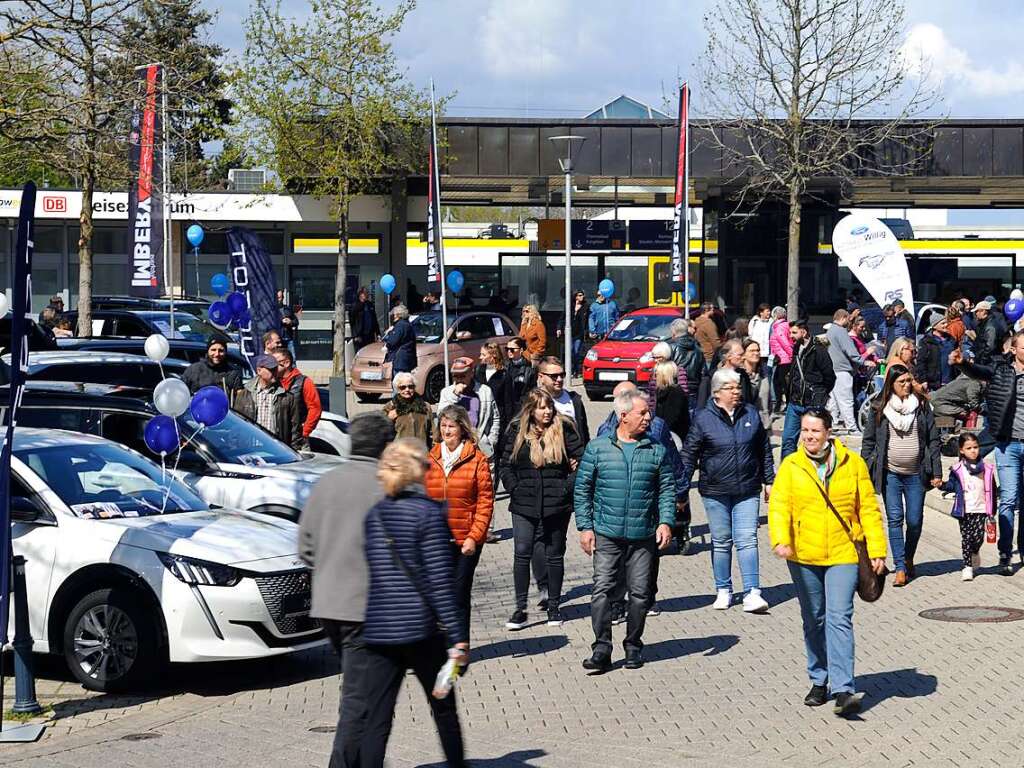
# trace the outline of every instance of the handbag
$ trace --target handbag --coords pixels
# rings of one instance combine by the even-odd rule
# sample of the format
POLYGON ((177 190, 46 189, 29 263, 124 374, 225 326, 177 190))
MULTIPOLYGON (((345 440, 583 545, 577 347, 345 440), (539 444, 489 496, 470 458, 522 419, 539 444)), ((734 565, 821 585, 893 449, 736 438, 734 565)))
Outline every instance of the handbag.
POLYGON ((865 540, 854 540, 850 527, 840 514, 831 501, 827 493, 816 478, 812 478, 816 487, 854 546, 858 560, 858 571, 857 594, 865 602, 875 602, 881 597, 885 584, 885 577, 889 573, 888 568, 884 566, 881 574, 877 574, 872 567, 865 540))

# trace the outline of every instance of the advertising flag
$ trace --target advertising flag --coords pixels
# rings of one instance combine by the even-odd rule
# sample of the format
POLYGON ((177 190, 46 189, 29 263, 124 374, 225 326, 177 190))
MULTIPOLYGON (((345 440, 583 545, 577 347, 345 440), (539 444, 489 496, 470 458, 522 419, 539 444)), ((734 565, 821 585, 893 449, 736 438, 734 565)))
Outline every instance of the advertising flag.
POLYGON ((685 290, 688 282, 688 251, 689 247, 688 226, 689 213, 688 206, 688 113, 689 89, 685 82, 680 89, 678 121, 679 127, 676 182, 675 189, 673 235, 671 257, 671 281, 681 290, 685 290))
POLYGON ((248 361, 263 353, 262 336, 270 330, 281 332, 281 317, 277 302, 276 277, 270 257, 260 238, 252 231, 243 227, 233 227, 228 230, 228 243, 230 251, 230 262, 233 290, 246 296, 248 315, 240 320, 236 319, 241 350, 248 361))
POLYGON ((137 75, 138 97, 133 111, 129 141, 130 183, 129 194, 130 294, 136 296, 157 296, 161 294, 163 241, 162 156, 162 126, 157 102, 164 75, 161 65, 150 65, 136 70, 137 75))
POLYGON ((437 165, 436 149, 437 145, 436 124, 434 120, 432 103, 431 140, 429 149, 428 168, 429 173, 428 186, 427 235, 427 283, 442 283, 443 246, 441 228, 440 211, 439 176, 437 165))
POLYGON ((832 247, 840 262, 852 272, 880 307, 900 299, 908 307, 913 308, 912 286, 905 255, 896 237, 886 225, 876 218, 855 212, 840 220, 835 227, 832 236, 832 247))

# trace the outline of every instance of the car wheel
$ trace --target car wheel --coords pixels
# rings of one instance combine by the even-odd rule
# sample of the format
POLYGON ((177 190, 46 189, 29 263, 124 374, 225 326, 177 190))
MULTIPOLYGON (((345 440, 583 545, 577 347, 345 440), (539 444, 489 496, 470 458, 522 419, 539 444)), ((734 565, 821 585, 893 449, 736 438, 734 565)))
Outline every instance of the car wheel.
POLYGON ((78 602, 66 619, 63 638, 64 657, 71 673, 88 690, 105 692, 137 689, 152 679, 161 659, 158 618, 138 593, 122 588, 108 588, 89 593, 78 602))
POLYGON ((379 394, 372 393, 356 392, 356 398, 361 403, 376 403, 381 399, 379 394))
POLYGON ((436 404, 439 400, 441 392, 445 385, 445 379, 443 367, 435 367, 428 375, 425 386, 424 397, 429 404, 436 404))
POLYGON ((605 394, 602 390, 592 387, 585 387, 585 391, 589 400, 594 402, 604 400, 605 394))

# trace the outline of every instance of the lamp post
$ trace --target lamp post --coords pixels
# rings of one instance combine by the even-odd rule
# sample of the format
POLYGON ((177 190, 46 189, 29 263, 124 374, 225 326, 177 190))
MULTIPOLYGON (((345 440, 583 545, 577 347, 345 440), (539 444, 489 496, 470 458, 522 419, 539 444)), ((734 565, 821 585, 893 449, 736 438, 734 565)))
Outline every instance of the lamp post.
POLYGON ((548 137, 555 148, 560 166, 564 173, 565 181, 564 201, 565 205, 565 234, 564 238, 565 254, 565 310, 563 336, 565 340, 564 363, 566 381, 571 384, 572 368, 572 334, 571 330, 572 314, 571 265, 571 197, 573 162, 573 153, 579 151, 585 140, 585 136, 571 135, 548 137))

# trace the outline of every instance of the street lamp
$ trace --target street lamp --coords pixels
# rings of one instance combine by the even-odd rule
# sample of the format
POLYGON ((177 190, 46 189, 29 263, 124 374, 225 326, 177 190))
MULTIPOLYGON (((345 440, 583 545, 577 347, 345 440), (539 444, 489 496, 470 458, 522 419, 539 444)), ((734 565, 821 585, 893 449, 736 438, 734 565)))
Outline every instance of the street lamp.
POLYGON ((575 135, 563 135, 548 137, 555 148, 560 166, 565 176, 565 234, 564 238, 565 254, 565 311, 563 335, 565 340, 564 361, 566 381, 571 384, 572 366, 572 334, 571 330, 572 314, 571 265, 571 197, 573 162, 574 151, 577 155, 587 137, 575 135))

